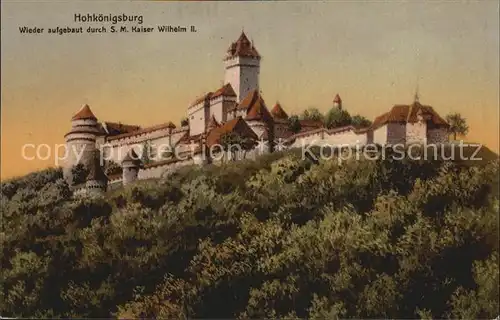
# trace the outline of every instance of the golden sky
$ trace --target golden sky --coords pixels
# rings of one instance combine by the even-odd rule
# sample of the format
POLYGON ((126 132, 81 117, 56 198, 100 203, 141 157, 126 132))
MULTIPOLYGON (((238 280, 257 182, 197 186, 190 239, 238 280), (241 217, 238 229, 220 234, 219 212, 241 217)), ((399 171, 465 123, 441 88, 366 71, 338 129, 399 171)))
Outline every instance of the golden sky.
POLYGON ((46 160, 24 160, 20 151, 24 144, 47 144, 51 146, 64 143, 63 135, 70 129, 70 117, 87 102, 99 119, 147 126, 171 120, 176 123, 183 117, 190 102, 203 93, 217 89, 221 84, 224 72, 222 58, 230 43, 236 40, 243 27, 263 57, 261 65, 261 87, 264 99, 271 107, 277 99, 290 115, 312 106, 327 112, 336 93, 342 97, 344 106, 351 114, 362 114, 370 119, 390 109, 393 104, 411 103, 418 81, 421 103, 431 105, 443 116, 450 112, 459 112, 466 117, 471 129, 467 140, 483 143, 498 152, 499 102, 499 1, 487 0, 470 2, 392 2, 388 1, 316 2, 150 2, 45 1, 41 2, 2 1, 1 40, 1 179, 53 165, 53 157, 46 160), (86 27, 93 24, 73 22, 74 13, 113 13, 142 14, 145 26, 169 25, 196 26, 198 33, 180 33, 122 34, 26 35, 19 32, 21 26, 56 27, 86 27))

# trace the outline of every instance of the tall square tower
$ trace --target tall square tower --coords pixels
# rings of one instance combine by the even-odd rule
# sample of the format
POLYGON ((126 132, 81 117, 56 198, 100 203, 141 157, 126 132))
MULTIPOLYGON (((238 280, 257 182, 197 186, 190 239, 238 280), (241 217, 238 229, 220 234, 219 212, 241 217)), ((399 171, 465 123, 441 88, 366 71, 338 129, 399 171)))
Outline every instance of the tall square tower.
POLYGON ((261 57, 251 41, 247 37, 243 31, 237 41, 232 43, 227 52, 225 59, 225 78, 224 83, 226 84, 230 83, 236 94, 236 102, 238 103, 245 98, 247 94, 253 90, 259 90, 260 61, 261 57))

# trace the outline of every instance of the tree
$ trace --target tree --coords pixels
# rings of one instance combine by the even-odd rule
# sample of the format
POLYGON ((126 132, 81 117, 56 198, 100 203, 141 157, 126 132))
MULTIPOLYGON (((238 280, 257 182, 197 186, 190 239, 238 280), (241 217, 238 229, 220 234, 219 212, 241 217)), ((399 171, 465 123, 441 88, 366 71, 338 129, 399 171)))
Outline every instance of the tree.
POLYGON ((111 160, 109 160, 108 162, 107 160, 105 171, 106 175, 112 175, 120 173, 122 170, 121 166, 115 162, 111 160))
MULTIPOLYGON (((103 197, 72 197, 59 169, 43 171, 0 183, 1 188, 11 198, 0 201, 2 216, 2 259, 0 313, 4 317, 27 318, 293 318, 424 318, 495 319, 499 311, 498 244, 498 161, 488 164, 406 159, 399 161, 388 160, 392 153, 380 150, 376 161, 372 156, 343 161, 342 165, 334 158, 311 165, 296 148, 285 152, 267 154, 252 161, 231 162, 223 166, 186 166, 163 180, 149 179, 130 187, 117 189, 103 197)), ((228 141, 237 142, 239 137, 228 133, 228 141)))
POLYGON ((324 115, 316 108, 311 107, 303 111, 302 115, 301 116, 301 120, 319 121, 323 121, 324 119, 324 115))
POLYGON ((293 115, 288 118, 288 127, 290 131, 294 133, 297 133, 301 130, 301 126, 299 118, 297 115, 293 115))
POLYGON ((150 140, 147 140, 143 145, 142 147, 141 160, 144 165, 151 163, 153 159, 152 150, 152 148, 150 140))
POLYGON ((89 173, 89 171, 81 162, 73 167, 71 171, 72 175, 72 185, 77 185, 85 182, 87 177, 89 173))
POLYGON ((245 158, 246 152, 252 149, 255 145, 255 141, 247 137, 244 137, 238 134, 233 132, 229 132, 222 135, 220 139, 220 143, 222 147, 223 151, 225 151, 227 156, 231 154, 231 159, 236 160, 237 158, 238 152, 242 152, 242 157, 245 158))
POLYGON ((340 127, 350 125, 352 120, 351 117, 347 111, 343 109, 331 108, 326 115, 324 122, 325 125, 328 129, 340 127))
POLYGON ((458 135, 464 136, 468 133, 469 129, 468 124, 467 126, 466 119, 459 113, 451 113, 446 116, 446 120, 450 126, 449 127, 448 132, 452 134, 453 134, 454 140, 456 140, 458 135))
POLYGON ((356 115, 352 117, 351 122, 352 125, 357 128, 364 128, 369 127, 372 123, 371 121, 364 117, 360 115, 356 115))
POLYGON ((181 125, 182 127, 187 126, 189 125, 189 121, 188 118, 183 118, 181 121, 181 125))

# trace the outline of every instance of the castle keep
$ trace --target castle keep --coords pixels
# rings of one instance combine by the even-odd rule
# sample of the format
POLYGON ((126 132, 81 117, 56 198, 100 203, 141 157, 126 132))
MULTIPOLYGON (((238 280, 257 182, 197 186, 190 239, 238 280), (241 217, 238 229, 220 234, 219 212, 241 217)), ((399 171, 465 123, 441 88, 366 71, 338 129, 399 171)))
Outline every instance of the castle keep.
MULTIPOLYGON (((300 147, 307 145, 365 145, 371 143, 386 144, 440 143, 448 141, 447 129, 448 125, 431 106, 421 105, 417 98, 410 105, 395 105, 387 112, 377 117, 368 128, 357 128, 350 126, 328 129, 320 122, 301 120, 299 132, 291 130, 287 113, 278 101, 271 109, 266 103, 259 89, 259 80, 261 55, 243 32, 239 38, 231 44, 224 59, 225 75, 222 87, 202 95, 187 106, 187 122, 178 126, 169 122, 150 127, 144 127, 113 122, 99 121, 88 105, 83 106, 71 119, 71 129, 65 136, 69 155, 64 166, 64 175, 78 193, 101 192, 110 187, 131 183, 138 179, 157 178, 180 167, 192 164, 202 164, 218 161, 213 153, 206 152, 210 147, 223 144, 227 136, 237 136, 242 141, 262 141, 269 142, 259 149, 252 143, 242 157, 252 158, 259 152, 271 152, 277 140, 281 146, 300 147)), ((338 94, 333 99, 333 108, 342 110, 342 100, 338 94)))

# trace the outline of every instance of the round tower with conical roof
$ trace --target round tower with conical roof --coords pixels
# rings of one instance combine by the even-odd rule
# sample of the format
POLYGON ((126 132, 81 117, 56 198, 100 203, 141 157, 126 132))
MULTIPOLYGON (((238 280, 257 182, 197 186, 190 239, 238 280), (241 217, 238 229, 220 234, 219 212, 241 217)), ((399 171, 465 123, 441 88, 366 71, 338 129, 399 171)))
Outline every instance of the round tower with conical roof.
POLYGON ((71 121, 72 129, 65 135, 66 147, 66 152, 63 170, 64 177, 71 185, 73 181, 72 168, 78 164, 84 165, 89 172, 93 164, 96 148, 96 139, 99 132, 98 127, 97 119, 92 112, 88 105, 84 105, 72 118, 71 121))
POLYGON ((238 39, 238 40, 230 45, 225 58, 225 77, 224 84, 230 83, 236 94, 236 100, 238 103, 247 96, 247 94, 253 90, 258 90, 259 86, 260 63, 261 57, 251 41, 247 37, 243 31, 238 39))

